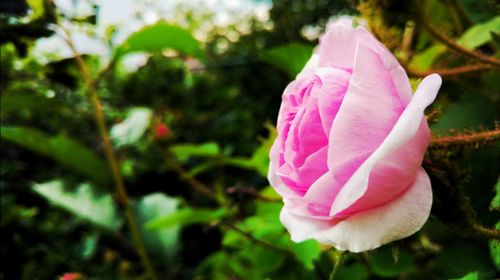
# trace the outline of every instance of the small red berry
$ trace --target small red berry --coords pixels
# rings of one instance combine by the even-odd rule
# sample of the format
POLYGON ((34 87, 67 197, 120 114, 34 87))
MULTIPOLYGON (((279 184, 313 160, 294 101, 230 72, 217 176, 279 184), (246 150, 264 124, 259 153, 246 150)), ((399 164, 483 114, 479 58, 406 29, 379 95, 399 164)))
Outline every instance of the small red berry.
POLYGON ((60 277, 59 276, 59 280, 82 280, 83 278, 81 274, 79 273, 66 273, 60 277))
POLYGON ((171 132, 168 126, 163 123, 159 123, 155 126, 154 131, 154 135, 156 139, 163 139, 168 137, 169 135, 170 137, 171 132))

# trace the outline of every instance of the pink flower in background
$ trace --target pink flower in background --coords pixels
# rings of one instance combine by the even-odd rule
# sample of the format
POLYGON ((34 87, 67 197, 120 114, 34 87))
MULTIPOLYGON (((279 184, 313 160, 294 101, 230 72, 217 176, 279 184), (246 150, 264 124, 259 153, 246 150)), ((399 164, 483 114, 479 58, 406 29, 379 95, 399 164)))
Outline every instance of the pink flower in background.
POLYGON ((435 74, 425 77, 413 95, 406 73, 392 54, 362 26, 354 28, 351 20, 341 19, 329 25, 315 53, 296 79, 287 86, 283 95, 277 126, 278 134, 270 153, 269 182, 284 199, 284 205, 280 217, 282 222, 296 242, 313 239, 341 250, 357 252, 373 249, 389 242, 409 236, 419 230, 428 218, 432 202, 431 182, 421 165, 431 135, 423 111, 435 98, 441 84, 441 77, 435 74))

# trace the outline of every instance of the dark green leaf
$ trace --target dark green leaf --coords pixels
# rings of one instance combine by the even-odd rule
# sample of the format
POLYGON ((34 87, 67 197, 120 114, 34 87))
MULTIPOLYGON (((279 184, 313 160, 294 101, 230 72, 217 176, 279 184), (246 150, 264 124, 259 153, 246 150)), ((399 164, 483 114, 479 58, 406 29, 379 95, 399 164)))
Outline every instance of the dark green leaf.
POLYGON ((341 265, 335 275, 335 279, 342 280, 350 280, 354 279, 359 280, 367 279, 368 277, 368 269, 363 265, 359 263, 355 263, 351 265, 341 265))
POLYGON ((64 165, 88 177, 101 185, 105 185, 109 182, 110 178, 107 166, 93 151, 72 139, 64 135, 50 136, 32 128, 22 127, 8 127, 4 126, 0 128, 0 132, 2 139, 13 142, 26 148, 51 158, 64 165))
POLYGON ((130 35, 122 45, 116 50, 116 56, 120 56, 128 53, 137 52, 160 52, 167 49, 171 49, 179 52, 199 58, 203 58, 203 52, 200 43, 194 38, 190 32, 180 27, 163 22, 158 22, 158 23, 148 26, 130 35))
POLYGON ((412 256, 406 251, 402 250, 399 253, 399 257, 397 263, 393 257, 393 254, 391 249, 388 246, 375 250, 369 259, 370 265, 376 275, 383 277, 393 277, 398 275, 402 273, 411 271, 414 267, 412 256))
POLYGON ((2 115, 23 110, 33 110, 38 109, 46 111, 53 110, 57 110, 62 105, 55 100, 32 94, 10 94, 8 95, 3 95, 0 99, 0 112, 2 115))
POLYGON ((261 54, 262 59, 267 62, 287 72, 291 77, 295 77, 299 73, 310 58, 312 54, 313 46, 296 43, 293 43, 285 45, 266 50, 264 50, 261 54))

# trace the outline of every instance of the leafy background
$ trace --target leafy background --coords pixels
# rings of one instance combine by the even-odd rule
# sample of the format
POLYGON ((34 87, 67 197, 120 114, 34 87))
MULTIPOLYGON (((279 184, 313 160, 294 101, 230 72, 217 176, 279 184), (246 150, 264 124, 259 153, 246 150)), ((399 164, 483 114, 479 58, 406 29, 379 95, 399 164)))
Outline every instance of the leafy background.
MULTIPOLYGON (((172 17, 148 16, 161 4, 137 0, 132 27, 120 22, 107 22, 103 15, 106 4, 83 0, 67 1, 0 1, 1 85, 1 198, 2 279, 328 279, 333 269, 335 279, 492 279, 498 276, 500 265, 499 244, 492 237, 499 215, 500 199, 498 127, 500 108, 499 66, 470 56, 470 52, 479 53, 498 63, 500 23, 499 4, 494 1, 452 0, 402 1, 389 0, 345 1, 302 0, 239 1, 240 5, 267 7, 263 13, 231 11, 222 25, 220 11, 207 9, 203 1, 193 5, 177 2, 172 17), (431 146, 423 164, 433 180, 434 204, 429 222, 415 235, 363 254, 344 254, 310 240, 295 245, 277 219, 282 203, 266 181, 268 157, 282 91, 308 59, 319 35, 330 18, 350 14, 368 22, 373 33, 398 57, 410 75, 414 86, 426 72, 442 72, 444 83, 437 100, 428 111, 434 138, 451 136, 452 141, 431 146), (116 193, 116 181, 105 157, 106 147, 95 121, 95 96, 99 97, 104 122, 116 159, 118 175, 123 181, 128 195, 116 193), (497 133, 495 138, 453 142, 486 132, 497 133), (466 51, 455 51, 449 42, 437 39, 432 27, 466 51), (145 246, 136 244, 138 233, 145 246), (80 66, 87 66, 87 77, 80 66)), ((222 8, 228 1, 212 1, 222 8)))

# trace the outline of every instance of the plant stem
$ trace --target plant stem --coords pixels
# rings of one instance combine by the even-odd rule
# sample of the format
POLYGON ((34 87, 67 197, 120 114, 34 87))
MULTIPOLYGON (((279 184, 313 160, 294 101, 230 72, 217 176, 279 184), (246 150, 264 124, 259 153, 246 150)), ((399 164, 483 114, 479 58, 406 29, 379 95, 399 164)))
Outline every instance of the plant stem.
POLYGON ((477 132, 475 133, 458 135, 442 137, 434 138, 431 140, 429 148, 432 149, 440 149, 447 148, 450 146, 458 146, 473 145, 488 144, 493 143, 500 140, 500 128, 489 131, 477 132))
POLYGON ((475 231, 481 235, 486 237, 492 239, 500 240, 500 230, 495 229, 491 229, 483 226, 479 224, 473 224, 472 227, 475 231))
POLYGON ((118 203, 124 208, 125 217, 131 232, 136 248, 138 254, 145 269, 149 279, 156 280, 157 278, 151 261, 148 255, 143 241, 140 232, 136 218, 131 207, 130 201, 121 175, 116 157, 114 153, 105 120, 102 107, 95 84, 90 75, 87 65, 75 47, 71 39, 69 31, 61 26, 62 29, 65 33, 64 39, 73 52, 75 60, 86 84, 87 89, 89 93, 92 105, 94 109, 95 119, 100 137, 102 141, 105 155, 113 176, 118 203))
POLYGON ((339 256, 336 258, 333 269, 332 270, 329 277, 329 280, 334 280, 335 278, 335 276, 339 268, 341 263, 343 260, 344 255, 346 254, 344 250, 343 252, 341 252, 339 256))
POLYGON ((476 51, 469 50, 462 46, 457 43, 452 39, 443 34, 425 20, 421 20, 420 22, 429 32, 432 35, 439 41, 444 44, 449 48, 457 52, 474 59, 482 62, 496 67, 500 67, 500 61, 493 57, 488 56, 476 51))
POLYGON ((181 179, 185 181, 194 189, 199 192, 203 194, 212 200, 219 203, 220 202, 215 192, 207 186, 193 177, 189 175, 187 171, 167 152, 165 158, 167 166, 174 170, 178 174, 181 179))
POLYGON ((473 65, 467 65, 453 68, 443 69, 430 69, 425 71, 421 71, 413 69, 406 68, 406 69, 410 76, 420 77, 424 77, 431 74, 435 73, 440 75, 444 77, 450 77, 463 75, 478 72, 487 71, 493 69, 492 65, 486 64, 477 64, 473 65))

